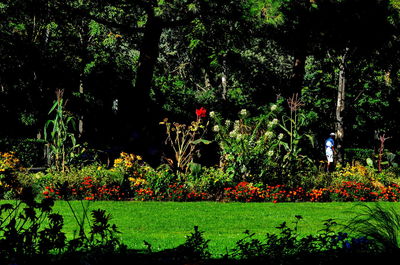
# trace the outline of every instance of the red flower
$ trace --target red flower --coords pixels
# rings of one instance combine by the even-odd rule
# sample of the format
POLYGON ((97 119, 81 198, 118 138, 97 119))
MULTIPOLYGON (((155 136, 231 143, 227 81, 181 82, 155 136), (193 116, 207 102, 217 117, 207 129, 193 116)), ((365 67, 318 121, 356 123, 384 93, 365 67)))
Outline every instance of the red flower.
POLYGON ((201 107, 200 109, 196 109, 196 112, 197 118, 201 118, 206 117, 206 112, 207 112, 205 108, 201 107))

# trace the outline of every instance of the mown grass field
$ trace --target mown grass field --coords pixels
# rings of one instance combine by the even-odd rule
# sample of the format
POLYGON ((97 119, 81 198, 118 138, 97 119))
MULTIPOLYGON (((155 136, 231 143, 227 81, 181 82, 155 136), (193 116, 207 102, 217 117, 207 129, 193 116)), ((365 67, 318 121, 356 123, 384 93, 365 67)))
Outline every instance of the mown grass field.
MULTIPOLYGON (((88 206, 90 210, 102 208, 112 215, 111 223, 116 224, 121 232, 121 239, 129 248, 138 249, 145 249, 144 240, 150 243, 154 250, 158 250, 175 247, 185 241, 185 236, 190 234, 195 226, 199 226, 200 231, 204 231, 204 237, 210 240, 210 249, 214 255, 223 254, 235 246, 235 242, 244 236, 243 231, 248 230, 255 232, 260 239, 267 233, 279 233, 277 226, 286 221, 292 228, 297 214, 303 217, 299 224, 299 232, 303 235, 314 234, 324 228, 324 221, 331 218, 339 224, 345 224, 360 211, 357 203, 232 203, 202 202, 191 202, 185 203, 175 202, 83 202, 83 206, 88 206)), ((65 229, 69 236, 73 236, 73 232, 78 227, 66 202, 58 201, 53 209, 65 217, 65 229)), ((78 212, 78 216, 82 217, 82 206, 80 202, 72 202, 73 208, 78 212)), ((400 210, 399 203, 383 203, 383 205, 394 206, 400 210)), ((338 231, 344 228, 337 226, 338 231)))
MULTIPOLYGON (((145 249, 144 240, 152 245, 154 251, 175 247, 185 241, 185 236, 193 232, 193 227, 198 226, 200 231, 204 231, 204 238, 211 240, 209 244, 212 254, 216 256, 224 254, 235 246, 235 242, 244 237, 243 231, 248 230, 255 233, 261 240, 266 233, 276 233, 280 231, 275 228, 283 222, 287 222, 292 228, 296 215, 300 215, 304 218, 300 222, 298 228, 301 235, 315 234, 324 227, 324 220, 333 219, 339 224, 345 224, 361 210, 358 203, 230 203, 204 202, 147 202, 105 201, 101 202, 75 201, 70 203, 79 219, 83 216, 83 209, 87 206, 89 211, 96 209, 104 209, 113 216, 110 223, 116 224, 121 232, 121 239, 130 249, 145 249)), ((72 238, 78 227, 71 210, 65 201, 57 201, 53 209, 64 216, 65 223, 64 230, 69 238, 72 238)), ((394 206, 400 210, 400 205, 396 203, 380 203, 385 206, 394 206)), ((338 225, 335 229, 340 232, 344 229, 338 225)))

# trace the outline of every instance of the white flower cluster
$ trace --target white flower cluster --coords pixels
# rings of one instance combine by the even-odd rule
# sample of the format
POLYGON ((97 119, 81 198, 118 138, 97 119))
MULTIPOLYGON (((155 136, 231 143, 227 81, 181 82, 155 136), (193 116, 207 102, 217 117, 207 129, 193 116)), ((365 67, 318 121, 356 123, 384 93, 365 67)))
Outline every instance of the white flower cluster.
POLYGON ((264 135, 267 139, 271 139, 274 135, 275 134, 271 131, 266 131, 264 135))
POLYGON ((235 120, 234 125, 234 130, 239 130, 240 126, 240 121, 239 120, 235 120))
POLYGON ((268 123, 268 128, 271 128, 278 124, 279 120, 278 122, 278 119, 274 118, 273 120, 268 123))
POLYGON ((239 113, 239 115, 243 117, 247 117, 249 114, 247 110, 246 109, 242 109, 239 113))
POLYGON ((231 138, 236 138, 237 134, 238 133, 234 130, 230 132, 229 135, 231 138))

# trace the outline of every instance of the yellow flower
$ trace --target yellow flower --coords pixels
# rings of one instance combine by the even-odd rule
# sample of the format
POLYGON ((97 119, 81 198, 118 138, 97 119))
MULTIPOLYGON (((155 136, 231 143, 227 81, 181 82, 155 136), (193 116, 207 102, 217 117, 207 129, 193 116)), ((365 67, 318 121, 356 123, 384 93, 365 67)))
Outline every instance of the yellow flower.
POLYGON ((119 166, 119 164, 120 164, 124 161, 120 158, 118 158, 114 160, 114 167, 119 166))
POLYGON ((139 186, 145 184, 147 184, 147 181, 145 179, 141 178, 135 178, 131 177, 129 178, 128 178, 132 183, 135 186, 139 186))
POLYGON ((17 167, 20 162, 20 160, 13 155, 16 153, 12 152, 8 152, 10 153, 0 153, 0 171, 4 171, 7 169, 13 169, 17 168, 17 167))

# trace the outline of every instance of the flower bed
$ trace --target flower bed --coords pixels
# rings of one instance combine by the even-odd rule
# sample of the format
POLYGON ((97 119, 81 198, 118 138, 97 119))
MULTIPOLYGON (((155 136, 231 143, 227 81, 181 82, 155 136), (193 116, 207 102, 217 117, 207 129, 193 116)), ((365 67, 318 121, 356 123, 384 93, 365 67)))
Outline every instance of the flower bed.
MULTIPOLYGON (((235 184, 229 172, 217 167, 206 168, 195 176, 190 173, 175 172, 171 167, 165 165, 156 169, 151 167, 139 156, 125 153, 121 153, 120 158, 115 159, 114 165, 110 168, 95 164, 77 168, 70 168, 67 172, 51 171, 31 174, 18 167, 19 160, 11 153, 0 153, 1 161, 0 170, 13 170, 17 172, 13 180, 18 180, 22 186, 29 187, 46 198, 70 200, 128 200, 147 201, 151 200, 164 201, 195 201, 210 200, 240 202, 330 202, 334 201, 347 202, 366 202, 383 201, 398 202, 400 195, 400 186, 375 173, 370 169, 360 165, 341 168, 331 176, 321 175, 326 180, 332 179, 327 186, 319 184, 320 188, 308 188, 300 186, 294 187, 286 185, 266 185, 243 181, 235 184)), ((0 174, 0 190, 3 198, 12 199, 12 188, 0 174)))
MULTIPOLYGON (((261 187, 254 186, 252 183, 242 182, 233 187, 228 187, 224 189, 224 196, 220 199, 224 201, 241 202, 271 202, 275 203, 282 202, 330 202, 334 201, 353 202, 358 201, 362 202, 385 201, 395 202, 399 201, 400 195, 400 189, 399 185, 393 184, 387 187, 378 187, 372 188, 360 183, 347 181, 342 183, 340 187, 334 187, 306 190, 302 187, 292 188, 284 185, 280 185, 261 187)), ((47 186, 42 194, 47 198, 64 199, 105 200, 132 200, 147 201, 151 200, 166 201, 196 201, 209 200, 213 199, 213 195, 205 192, 200 192, 190 189, 184 185, 177 183, 169 185, 167 189, 163 192, 157 192, 149 187, 139 187, 134 190, 126 190, 126 188, 119 186, 99 186, 89 177, 85 178, 80 187, 63 187, 47 186)))

